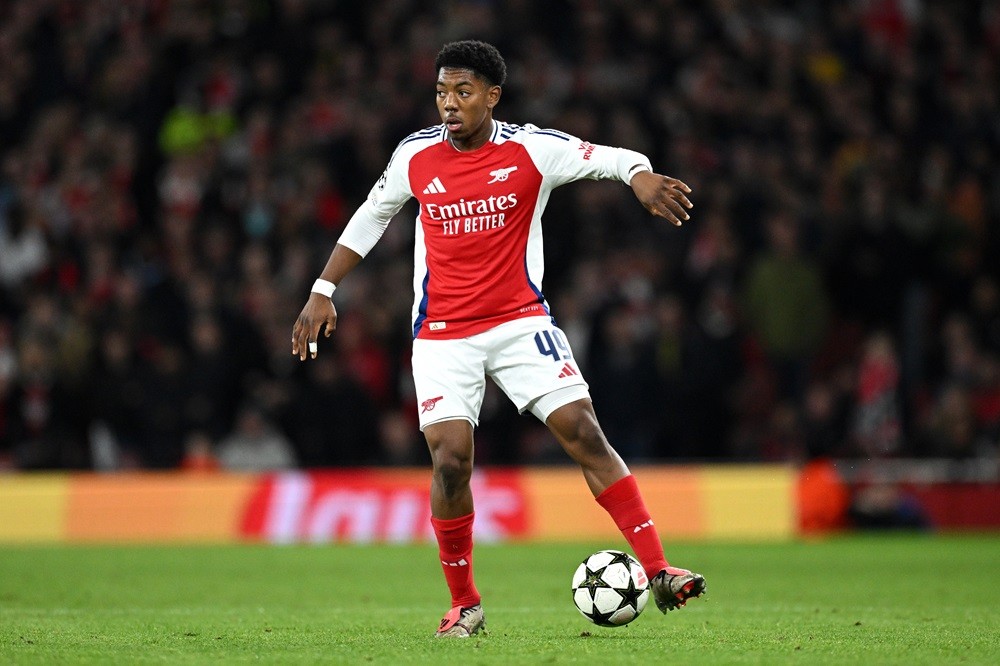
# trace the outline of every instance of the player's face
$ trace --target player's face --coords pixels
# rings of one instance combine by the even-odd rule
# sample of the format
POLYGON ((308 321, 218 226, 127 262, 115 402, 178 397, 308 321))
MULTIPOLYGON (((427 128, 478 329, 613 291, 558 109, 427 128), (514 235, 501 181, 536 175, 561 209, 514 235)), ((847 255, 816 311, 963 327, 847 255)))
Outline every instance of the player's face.
POLYGON ((492 109, 500 98, 500 86, 492 86, 477 76, 472 70, 441 67, 436 88, 436 98, 437 108, 455 146, 464 150, 474 149, 484 144, 492 131, 492 109))

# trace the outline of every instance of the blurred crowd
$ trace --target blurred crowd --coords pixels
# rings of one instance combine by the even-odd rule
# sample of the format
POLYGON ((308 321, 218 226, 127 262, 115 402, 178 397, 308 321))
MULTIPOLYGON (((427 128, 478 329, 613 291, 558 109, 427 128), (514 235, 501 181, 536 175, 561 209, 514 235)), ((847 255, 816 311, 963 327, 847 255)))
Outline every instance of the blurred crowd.
MULTIPOLYGON (((597 412, 610 439, 628 460, 796 460, 819 457, 996 457, 1000 430, 1000 8, 998 0, 707 1, 316 0, 8 0, 0 9, 0 468, 138 468, 245 469, 425 463, 409 371, 413 202, 404 207, 374 251, 336 291, 340 325, 313 362, 291 357, 291 327, 343 226, 382 171, 396 143, 411 132, 439 122, 433 100, 434 57, 444 41, 477 37, 499 46, 510 73, 496 115, 500 120, 554 127, 592 141, 648 153, 657 171, 681 178, 693 188, 693 219, 679 230, 648 216, 625 188, 610 182, 578 182, 555 191, 546 214, 546 294, 591 385, 597 412)), ((484 463, 549 463, 567 460, 545 429, 490 387, 477 434, 477 461, 484 463)))

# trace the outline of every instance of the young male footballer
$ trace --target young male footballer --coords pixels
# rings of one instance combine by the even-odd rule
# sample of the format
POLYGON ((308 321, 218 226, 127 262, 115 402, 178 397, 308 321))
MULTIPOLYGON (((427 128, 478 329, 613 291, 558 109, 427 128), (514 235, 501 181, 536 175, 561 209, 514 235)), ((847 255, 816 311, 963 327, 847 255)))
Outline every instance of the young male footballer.
POLYGON ((317 356, 317 339, 322 327, 328 337, 336 326, 337 314, 331 298, 336 286, 377 243, 389 222, 411 196, 420 202, 415 234, 412 368, 419 408, 419 421, 432 457, 431 518, 452 603, 435 633, 439 637, 469 637, 486 625, 472 570, 474 504, 470 486, 474 449, 473 438, 489 376, 522 412, 529 411, 545 423, 571 458, 580 465, 590 490, 624 535, 646 572, 656 604, 664 613, 705 592, 704 576, 668 565, 658 534, 632 474, 602 433, 585 383, 564 333, 556 326, 543 293, 542 212, 554 187, 585 178, 626 182, 647 211, 678 226, 688 218, 690 188, 679 180, 654 173, 646 156, 626 149, 593 144, 555 130, 509 124, 492 118, 507 74, 504 60, 493 46, 476 40, 445 44, 437 57, 436 103, 443 123, 409 135, 398 145, 386 169, 343 232, 292 330, 292 353, 302 360, 317 356))

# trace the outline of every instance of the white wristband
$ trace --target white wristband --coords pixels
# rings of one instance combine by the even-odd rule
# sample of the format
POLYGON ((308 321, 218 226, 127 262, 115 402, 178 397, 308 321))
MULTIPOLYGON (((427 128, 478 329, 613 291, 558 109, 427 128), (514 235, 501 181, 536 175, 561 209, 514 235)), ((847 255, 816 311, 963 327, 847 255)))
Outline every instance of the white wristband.
POLYGON ((634 176, 640 172, 645 171, 652 171, 650 167, 644 164, 637 164, 632 166, 629 170, 627 174, 627 179, 625 182, 626 184, 630 184, 631 180, 634 176))
POLYGON ((329 281, 322 279, 316 279, 311 289, 311 292, 323 295, 331 299, 336 288, 336 285, 329 281))

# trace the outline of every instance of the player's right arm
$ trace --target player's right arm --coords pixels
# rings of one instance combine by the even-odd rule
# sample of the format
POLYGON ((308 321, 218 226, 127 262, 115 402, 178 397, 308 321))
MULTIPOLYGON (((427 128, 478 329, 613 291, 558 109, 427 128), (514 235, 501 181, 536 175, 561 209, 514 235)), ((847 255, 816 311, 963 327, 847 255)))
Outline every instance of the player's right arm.
MULTIPOLYGON (((303 362, 309 354, 314 359, 318 353, 316 347, 310 348, 310 343, 316 343, 320 330, 324 329, 324 336, 328 338, 336 327, 337 313, 332 298, 314 291, 310 293, 309 297, 293 327, 292 344, 292 354, 298 356, 303 362)), ((321 275, 321 279, 335 285, 361 261, 361 255, 338 242, 335 246, 321 275)))
MULTIPOLYGON (((412 195, 407 175, 408 157, 401 149, 408 142, 404 140, 397 149, 381 177, 372 189, 368 197, 351 218, 334 248, 320 276, 320 280, 330 283, 335 288, 348 273, 355 268, 381 237, 391 219, 412 195)), ((318 352, 316 344, 321 329, 328 338, 336 327, 337 313, 331 297, 313 290, 293 326, 292 343, 292 353, 303 361, 308 357, 315 358, 318 352)))

